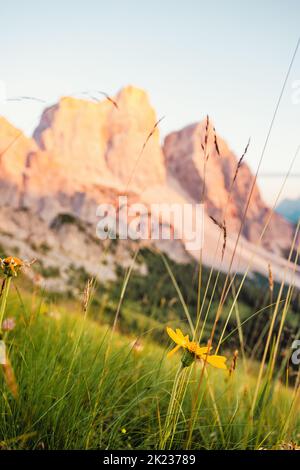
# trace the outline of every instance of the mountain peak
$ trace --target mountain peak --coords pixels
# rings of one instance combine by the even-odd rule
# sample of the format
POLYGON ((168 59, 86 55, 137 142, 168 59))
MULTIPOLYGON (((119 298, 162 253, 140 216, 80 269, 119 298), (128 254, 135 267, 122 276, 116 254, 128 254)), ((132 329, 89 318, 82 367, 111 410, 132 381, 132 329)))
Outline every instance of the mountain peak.
POLYGON ((105 179, 121 187, 130 183, 130 188, 138 191, 150 185, 163 183, 165 174, 163 153, 160 147, 158 130, 156 130, 144 149, 142 157, 141 152, 144 144, 156 121, 156 113, 150 104, 147 92, 132 86, 127 86, 119 91, 116 97, 102 100, 98 103, 71 97, 63 97, 58 103, 44 111, 39 124, 34 133, 34 138, 40 149, 48 154, 51 167, 59 168, 67 174, 70 181, 77 181, 80 187, 80 180, 87 184, 96 184, 101 180, 105 179))
POLYGON ((145 100, 149 101, 148 94, 144 89, 143 89, 130 84, 120 89, 117 95, 119 98, 124 97, 126 97, 131 100, 137 100, 135 101, 142 100, 146 99, 145 100))
MULTIPOLYGON (((205 141, 207 118, 168 135, 161 149, 158 128, 152 133, 157 117, 145 91, 129 84, 114 96, 97 102, 70 97, 64 97, 57 103, 45 110, 34 134, 34 141, 26 138, 5 120, 0 121, 0 151, 17 136, 17 141, 0 161, 2 175, 8 175, 6 180, 2 177, 0 190, 7 186, 7 180, 17 182, 18 190, 13 186, 13 194, 19 193, 19 200, 38 211, 39 215, 50 221, 60 211, 75 211, 77 216, 94 213, 94 204, 98 204, 111 193, 110 200, 115 198, 114 188, 120 192, 131 192, 142 201, 146 196, 160 198, 165 191, 169 199, 184 195, 185 200, 199 203, 205 193, 206 212, 218 220, 224 219, 223 211, 226 206, 226 223, 229 234, 238 233, 254 178, 246 162, 239 167, 238 176, 232 184, 238 160, 223 139, 216 134, 213 123, 210 119, 208 130, 206 165, 203 148, 205 141)), ((246 220, 243 224, 243 235, 250 241, 257 241, 268 216, 268 208, 264 203, 255 183, 246 220)), ((262 241, 266 247, 277 252, 289 245, 292 234, 290 225, 275 213, 262 241)))

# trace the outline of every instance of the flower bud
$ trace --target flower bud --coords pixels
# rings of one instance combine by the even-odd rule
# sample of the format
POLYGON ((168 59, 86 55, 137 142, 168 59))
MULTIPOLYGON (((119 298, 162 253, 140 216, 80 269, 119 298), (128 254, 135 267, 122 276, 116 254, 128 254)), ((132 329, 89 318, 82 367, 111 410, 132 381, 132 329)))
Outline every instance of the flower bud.
POLYGON ((195 355, 189 351, 188 350, 184 350, 181 360, 183 368, 184 367, 188 367, 193 363, 195 359, 195 355))

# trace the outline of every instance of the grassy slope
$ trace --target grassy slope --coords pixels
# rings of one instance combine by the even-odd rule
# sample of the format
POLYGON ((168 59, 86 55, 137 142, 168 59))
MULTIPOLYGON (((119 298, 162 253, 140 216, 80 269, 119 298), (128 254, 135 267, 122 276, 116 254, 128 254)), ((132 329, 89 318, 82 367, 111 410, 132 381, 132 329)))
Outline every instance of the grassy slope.
MULTIPOLYGON (((133 332, 138 335, 151 333, 151 337, 159 342, 165 338, 165 325, 186 327, 187 319, 181 302, 160 255, 145 249, 138 254, 137 262, 146 265, 148 272, 147 276, 142 276, 137 272, 132 272, 117 324, 125 334, 133 332)), ((243 333, 246 352, 260 360, 264 346, 272 313, 272 309, 267 306, 276 300, 280 286, 275 283, 271 300, 270 296, 267 279, 257 275, 246 281, 240 293, 237 305, 238 313, 243 326, 243 333)), ((125 271, 119 267, 118 281, 104 286, 100 285, 95 294, 92 305, 91 315, 95 318, 108 323, 115 314, 125 275, 125 271)), ((193 321, 195 323, 197 306, 197 284, 198 268, 196 263, 184 264, 178 264, 168 259, 167 260, 193 321)), ((202 315, 203 320, 207 313, 207 319, 204 330, 203 341, 208 340, 215 316, 226 275, 221 272, 217 280, 215 292, 213 292, 216 276, 214 272, 207 292, 202 315)), ((296 338, 300 326, 299 319, 299 293, 295 291, 290 305, 284 330, 281 335, 281 350, 289 349, 293 339, 296 338)), ((234 309, 228 321, 226 328, 226 335, 233 333, 226 341, 226 346, 232 350, 240 347, 239 337, 237 327, 236 309, 234 309)), ((226 300, 220 321, 217 326, 217 337, 219 337, 224 327, 233 302, 233 293, 231 292, 226 300)), ((209 268, 203 268, 201 298, 204 299, 205 291, 209 276, 209 268)), ((235 290, 237 290, 242 277, 237 276, 235 282, 235 290)), ((278 331, 280 316, 279 314, 275 326, 274 334, 278 331)), ((283 290, 282 299, 286 298, 286 289, 283 290)), ((79 283, 82 287, 84 280, 81 276, 79 283)))
MULTIPOLYGON (((143 351, 132 349, 132 338, 116 332, 112 339, 110 328, 89 318, 84 319, 78 311, 70 315, 70 303, 68 311, 44 304, 37 295, 22 294, 22 298, 15 293, 10 296, 8 314, 17 316, 17 328, 8 334, 12 362, 19 385, 19 400, 15 402, 1 377, 0 419, 0 439, 2 448, 103 448, 117 449, 144 448, 149 449, 157 447, 168 404, 173 381, 181 357, 178 353, 171 361, 165 358, 166 349, 146 338, 142 338, 143 351)), ((203 398, 193 435, 192 448, 258 448, 262 446, 270 448, 290 439, 297 440, 300 430, 299 414, 295 413, 288 419, 293 392, 277 382, 272 392, 256 410, 254 420, 250 421, 248 415, 257 369, 255 364, 248 361, 245 368, 241 361, 231 379, 222 371, 209 369, 209 383, 203 382, 200 393, 203 398)), ((175 436, 174 447, 183 448, 191 410, 191 401, 199 376, 200 365, 196 364, 191 369, 191 379, 175 436)))

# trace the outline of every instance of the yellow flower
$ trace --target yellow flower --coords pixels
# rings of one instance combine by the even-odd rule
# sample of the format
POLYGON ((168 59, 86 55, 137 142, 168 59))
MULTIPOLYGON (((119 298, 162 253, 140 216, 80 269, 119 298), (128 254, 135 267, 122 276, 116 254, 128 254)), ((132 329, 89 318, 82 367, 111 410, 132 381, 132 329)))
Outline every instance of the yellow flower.
POLYGON ((18 274, 19 270, 26 266, 28 267, 36 261, 34 260, 29 263, 24 261, 19 258, 11 256, 8 257, 3 259, 0 258, 0 267, 3 271, 6 276, 9 277, 15 276, 15 278, 18 274))
POLYGON ((177 345, 168 353, 168 357, 172 356, 176 351, 182 347, 190 353, 194 357, 206 362, 214 367, 221 369, 227 370, 226 361, 226 357, 217 355, 210 355, 208 351, 212 348, 202 347, 197 343, 193 341, 189 341, 189 335, 184 336, 184 335, 180 329, 172 330, 171 328, 167 327, 166 331, 171 338, 177 345))
POLYGON ((24 262, 20 259, 16 257, 9 256, 9 257, 2 259, 1 260, 1 267, 4 272, 5 276, 17 276, 18 271, 24 266, 24 262))

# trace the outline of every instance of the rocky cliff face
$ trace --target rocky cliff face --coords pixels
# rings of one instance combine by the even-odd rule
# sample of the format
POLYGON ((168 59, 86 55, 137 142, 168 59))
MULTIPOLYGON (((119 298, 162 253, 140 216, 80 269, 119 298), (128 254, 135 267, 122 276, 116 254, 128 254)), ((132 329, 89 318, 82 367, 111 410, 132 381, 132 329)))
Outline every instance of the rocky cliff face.
MULTIPOLYGON (((238 232, 253 178, 248 166, 244 163, 240 168, 234 186, 232 182, 237 164, 237 158, 222 139, 217 137, 220 155, 216 151, 212 127, 209 134, 207 150, 209 154, 205 172, 203 149, 206 121, 192 125, 167 136, 162 150, 160 145, 158 129, 153 131, 157 118, 145 92, 133 87, 127 87, 120 91, 113 103, 108 100, 94 102, 65 97, 53 106, 45 110, 32 139, 27 138, 4 119, 0 117, 0 244, 18 246, 23 256, 31 258, 34 254, 34 248, 42 245, 45 240, 49 250, 43 254, 45 263, 57 262, 57 254, 62 254, 66 264, 85 265, 90 271, 94 261, 88 259, 97 257, 97 244, 92 235, 97 223, 96 208, 102 202, 116 204, 118 195, 128 194, 130 202, 200 202, 205 181, 205 203, 207 213, 220 220, 225 217, 228 230, 228 257, 230 257, 230 238, 238 232), (55 222, 58 216, 62 222, 58 232, 55 222), (70 220, 66 215, 71 216, 75 227, 71 230, 70 220), (61 227, 68 220, 66 231, 61 227), (152 130, 154 134, 147 140, 152 130), (93 248, 87 250, 86 244, 93 248)), ((259 189, 255 185, 243 231, 244 240, 257 241, 270 211, 260 196, 259 189)), ((275 254, 291 246, 292 226, 278 215, 274 215, 270 228, 264 236, 263 244, 275 254)), ((184 259, 182 246, 177 242, 163 248, 176 258, 184 259)), ((216 227, 207 223, 208 238, 212 240, 215 235, 216 227)), ((206 251, 207 262, 211 264, 213 244, 206 251)))
MULTIPOLYGON (((163 146, 167 172, 173 176, 196 203, 203 199, 209 214, 220 221, 225 218, 228 230, 232 232, 239 232, 244 213, 253 183, 254 177, 244 160, 240 166, 234 183, 233 182, 237 168, 238 160, 225 141, 217 135, 218 154, 215 143, 215 134, 212 122, 206 132, 206 119, 198 124, 191 125, 177 132, 170 133, 166 138, 163 146), (205 152, 208 158, 205 165, 204 147, 205 147, 205 134, 209 135, 205 152)), ((257 242, 271 212, 262 199, 258 186, 255 184, 247 214, 243 225, 242 232, 246 239, 253 242, 257 242)), ((290 245, 292 234, 292 226, 275 213, 263 238, 263 245, 272 251, 279 253, 290 245)))
MULTIPOLYGON (((23 176, 23 185, 21 202, 24 207, 32 209, 44 219, 50 222, 59 212, 70 212, 86 220, 95 222, 96 206, 102 202, 114 202, 119 193, 135 194, 154 184, 164 184, 165 176, 164 157, 160 146, 158 130, 155 131, 141 155, 142 146, 156 122, 155 112, 150 105, 147 95, 144 91, 131 87, 126 87, 114 99, 116 106, 107 100, 98 103, 67 97, 61 99, 59 103, 45 110, 38 126, 34 133, 34 142, 30 142, 28 150, 15 149, 21 159, 26 159, 26 176, 23 176)), ((22 167, 21 163, 15 170, 21 180, 22 167)))
POLYGON ((34 141, 24 136, 22 132, 14 127, 5 119, 0 116, 0 185, 1 205, 7 205, 15 207, 18 207, 24 183, 24 179, 26 178, 28 156, 36 147, 34 141))
POLYGON ((162 151, 160 147, 157 129, 143 152, 143 158, 139 158, 142 146, 156 121, 156 114, 150 105, 146 92, 132 87, 127 87, 120 91, 115 99, 116 107, 107 100, 97 103, 70 98, 62 98, 58 104, 46 110, 43 115, 40 123, 34 134, 34 138, 41 150, 51 155, 50 166, 59 167, 61 172, 66 171, 69 180, 73 181, 74 187, 78 186, 98 184, 125 186, 130 185, 130 189, 142 189, 145 185, 163 183, 165 176, 162 151))

